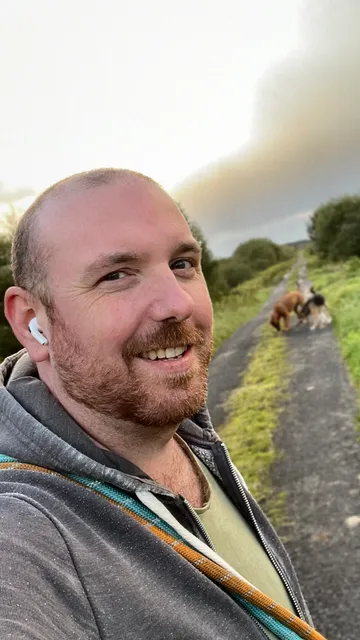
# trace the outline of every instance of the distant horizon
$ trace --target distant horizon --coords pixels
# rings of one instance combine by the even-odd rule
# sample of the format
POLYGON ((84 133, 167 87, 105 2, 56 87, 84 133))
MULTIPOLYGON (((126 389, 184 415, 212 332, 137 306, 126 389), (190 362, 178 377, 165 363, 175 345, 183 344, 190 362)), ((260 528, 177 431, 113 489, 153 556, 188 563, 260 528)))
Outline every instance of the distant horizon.
MULTIPOLYGON (((259 239, 270 240, 280 247, 287 246, 295 246, 301 244, 308 244, 312 241, 308 238, 303 238, 298 240, 285 242, 278 242, 266 236, 254 236, 249 238, 242 243, 242 242, 238 245, 247 243, 248 241, 255 240, 259 239)), ((231 258, 235 251, 237 247, 229 254, 220 256, 214 253, 208 244, 210 250, 212 251, 213 257, 216 260, 221 260, 231 258)))

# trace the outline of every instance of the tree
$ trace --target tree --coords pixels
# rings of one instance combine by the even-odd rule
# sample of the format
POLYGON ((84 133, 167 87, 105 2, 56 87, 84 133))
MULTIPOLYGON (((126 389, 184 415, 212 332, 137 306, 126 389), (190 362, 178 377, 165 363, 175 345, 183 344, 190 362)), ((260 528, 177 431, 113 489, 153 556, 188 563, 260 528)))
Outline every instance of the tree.
POLYGON ((213 272, 214 266, 214 258, 212 253, 208 246, 207 242, 200 227, 192 221, 188 220, 191 231, 193 235, 199 243, 202 249, 201 265, 204 276, 206 281, 210 280, 213 272))
POLYGON ((285 259, 281 247, 270 240, 266 238, 255 238, 239 245, 235 250, 233 254, 233 260, 251 265, 252 271, 258 271, 263 270, 285 259))
POLYGON ((15 206, 11 204, 7 213, 3 217, 1 222, 1 226, 0 233, 4 234, 8 238, 12 239, 14 234, 20 218, 21 218, 22 212, 15 207, 15 206))
POLYGON ((233 288, 246 281, 252 278, 254 274, 252 267, 247 263, 235 259, 231 257, 220 262, 219 266, 228 289, 233 288))
POLYGON ((211 297, 216 296, 215 283, 217 279, 216 270, 216 262, 203 233, 199 225, 190 219, 181 204, 176 203, 180 211, 187 222, 194 237, 199 243, 202 249, 201 265, 202 271, 208 287, 211 297))
POLYGON ((19 350, 21 346, 15 337, 4 315, 4 296, 6 289, 13 284, 13 280, 10 266, 11 246, 11 239, 4 234, 0 234, 0 360, 9 355, 19 350))
POLYGON ((346 259, 352 256, 360 256, 360 196, 345 196, 338 199, 333 199, 318 208, 312 216, 308 225, 308 234, 312 242, 315 251, 320 257, 335 260, 346 259))
POLYGON ((9 266, 11 262, 11 241, 9 237, 8 237, 3 233, 4 234, 0 234, 0 268, 5 266, 9 266))

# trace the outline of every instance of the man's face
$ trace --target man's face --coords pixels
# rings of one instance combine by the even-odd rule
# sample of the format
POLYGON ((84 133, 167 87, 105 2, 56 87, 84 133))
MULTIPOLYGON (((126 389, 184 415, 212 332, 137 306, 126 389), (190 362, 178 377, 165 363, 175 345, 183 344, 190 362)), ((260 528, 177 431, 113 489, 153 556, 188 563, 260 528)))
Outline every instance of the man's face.
POLYGON ((52 318, 50 342, 52 365, 59 384, 69 397, 93 410, 112 417, 150 426, 163 427, 178 423, 196 412, 206 400, 207 373, 212 347, 212 307, 200 266, 200 252, 184 219, 171 199, 154 185, 137 180, 129 184, 117 183, 71 194, 61 199, 61 215, 47 217, 45 237, 54 247, 49 263, 49 276, 56 309, 52 318))

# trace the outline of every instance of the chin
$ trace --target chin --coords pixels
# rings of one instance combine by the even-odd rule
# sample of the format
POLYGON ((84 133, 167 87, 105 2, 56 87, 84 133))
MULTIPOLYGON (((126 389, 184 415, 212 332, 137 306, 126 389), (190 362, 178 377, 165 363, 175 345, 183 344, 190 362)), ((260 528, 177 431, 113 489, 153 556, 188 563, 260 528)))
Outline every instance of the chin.
POLYGON ((164 428, 172 426, 178 426, 182 421, 195 415, 206 402, 206 388, 192 393, 184 390, 173 391, 169 397, 168 393, 160 394, 149 404, 139 411, 138 422, 144 425, 153 427, 164 428))

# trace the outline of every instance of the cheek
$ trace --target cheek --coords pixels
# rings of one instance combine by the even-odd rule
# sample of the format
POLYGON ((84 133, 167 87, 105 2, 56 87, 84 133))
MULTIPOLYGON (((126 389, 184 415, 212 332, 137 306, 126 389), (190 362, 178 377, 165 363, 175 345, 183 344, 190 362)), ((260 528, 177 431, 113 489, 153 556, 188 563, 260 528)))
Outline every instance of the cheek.
POLYGON ((141 328, 143 315, 141 305, 137 303, 136 299, 121 300, 121 304, 115 300, 108 299, 105 305, 99 305, 95 315, 96 317, 91 324, 93 333, 100 350, 113 351, 119 352, 124 344, 135 335, 138 333, 141 328))
POLYGON ((106 353, 110 354, 115 352, 118 353, 122 346, 136 329, 136 314, 130 312, 124 305, 112 304, 108 301, 106 305, 102 304, 94 304, 78 306, 73 303, 59 305, 58 310, 63 326, 63 336, 65 340, 71 337, 88 352, 102 354, 106 353))
POLYGON ((194 312, 194 317, 197 325, 204 331, 208 333, 212 332, 213 324, 213 309, 211 300, 206 287, 204 286, 194 298, 195 303, 194 312))

